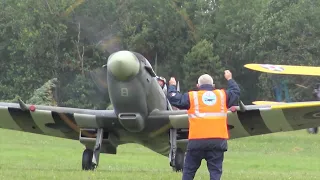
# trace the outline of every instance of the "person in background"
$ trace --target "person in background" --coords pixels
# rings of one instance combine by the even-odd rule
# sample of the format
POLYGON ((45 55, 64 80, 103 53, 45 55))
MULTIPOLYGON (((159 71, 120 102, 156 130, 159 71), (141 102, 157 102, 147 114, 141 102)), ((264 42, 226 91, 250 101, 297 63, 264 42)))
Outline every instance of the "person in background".
POLYGON ((163 90, 164 93, 167 97, 167 90, 166 79, 165 78, 161 76, 157 76, 157 79, 158 83, 163 90))
POLYGON ((157 76, 157 80, 159 84, 161 87, 162 88, 164 88, 164 86, 166 83, 166 79, 165 78, 161 76, 157 76))
MULTIPOLYGON (((317 83, 314 88, 313 95, 314 99, 315 97, 318 102, 320 99, 320 83, 317 83)), ((318 132, 318 127, 312 127, 314 128, 309 128, 307 129, 308 133, 313 134, 317 134, 318 132)))

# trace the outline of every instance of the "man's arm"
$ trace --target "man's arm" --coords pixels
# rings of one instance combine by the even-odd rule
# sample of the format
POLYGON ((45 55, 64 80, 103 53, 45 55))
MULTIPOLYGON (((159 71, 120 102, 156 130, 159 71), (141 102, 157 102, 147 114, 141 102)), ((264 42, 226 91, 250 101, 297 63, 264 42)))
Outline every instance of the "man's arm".
POLYGON ((168 90, 168 99, 171 104, 172 105, 180 109, 189 109, 190 105, 189 97, 188 93, 184 93, 184 94, 177 92, 176 87, 175 85, 169 85, 168 90))
POLYGON ((236 80, 230 79, 228 81, 228 89, 226 90, 227 98, 227 105, 229 109, 232 106, 236 106, 238 102, 240 95, 240 89, 238 85, 235 81, 236 80))

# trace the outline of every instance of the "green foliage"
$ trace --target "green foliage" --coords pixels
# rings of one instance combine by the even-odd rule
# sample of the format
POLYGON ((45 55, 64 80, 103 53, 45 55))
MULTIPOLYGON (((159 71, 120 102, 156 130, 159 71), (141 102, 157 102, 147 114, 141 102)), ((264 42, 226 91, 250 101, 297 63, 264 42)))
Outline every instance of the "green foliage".
MULTIPOLYGON (((251 45, 256 54, 255 58, 255 62, 262 63, 278 64, 309 65, 318 66, 320 62, 319 62, 318 58, 320 54, 320 44, 317 37, 320 33, 319 26, 320 28, 320 20, 319 16, 320 8, 319 3, 312 1, 275 1, 271 0, 268 5, 267 8, 262 11, 257 18, 257 22, 253 28, 252 41, 251 45)), ((290 88, 291 94, 294 94, 293 99, 297 100, 304 99, 300 95, 306 90, 296 87, 290 88)), ((298 84, 304 84, 314 77, 286 77, 298 84)), ((260 94, 260 98, 265 97, 271 98, 269 93, 263 89, 260 94)), ((264 84, 268 81, 259 81, 260 85, 258 86, 266 88, 271 87, 264 84)), ((273 76, 268 76, 271 80, 276 78, 273 76)), ((310 96, 310 92, 309 95, 305 95, 304 97, 310 96)))
POLYGON ((27 101, 25 102, 28 104, 34 104, 41 105, 56 106, 57 104, 57 103, 55 99, 55 93, 58 81, 57 78, 53 78, 47 82, 41 87, 36 90, 35 91, 32 97, 27 101))
POLYGON ((223 73, 220 60, 219 61, 219 56, 214 55, 213 52, 213 47, 212 43, 211 43, 206 40, 202 40, 193 47, 189 53, 187 53, 184 59, 183 64, 183 68, 184 72, 189 72, 185 75, 184 80, 184 84, 188 86, 188 87, 195 86, 200 75, 204 74, 208 74, 212 76, 217 86, 218 85, 219 87, 221 76, 222 78, 223 73))
POLYGON ((57 71, 64 60, 63 55, 63 50, 58 47, 64 40, 66 33, 67 26, 63 23, 58 15, 62 10, 68 6, 63 0, 57 1, 54 3, 46 4, 42 2, 33 0, 29 1, 24 1, 12 0, 2 4, 2 12, 0 34, 3 41, 3 49, 2 54, 5 58, 0 58, 1 77, 5 77, 0 79, 0 94, 1 98, 9 99, 18 94, 24 99, 28 99, 36 88, 42 85, 46 79, 50 79, 57 75, 57 71))
POLYGON ((59 106, 70 107, 75 107, 87 109, 104 109, 108 106, 107 105, 106 97, 105 97, 99 93, 95 87, 94 83, 88 78, 82 75, 76 75, 75 80, 70 83, 62 87, 60 85, 60 88, 59 97, 65 101, 60 101, 59 106))
MULTIPOLYGON (((56 77, 64 84, 60 85, 64 87, 69 83, 66 77, 70 74, 84 73, 86 69, 102 65, 101 61, 105 61, 96 47, 93 47, 86 43, 79 32, 79 27, 67 22, 68 17, 61 16, 65 11, 74 1, 50 1, 45 3, 37 1, 20 2, 12 0, 11 3, 3 3, 4 10, 2 12, 1 26, 0 33, 3 44, 1 53, 3 58, 0 58, 1 75, 0 82, 0 98, 5 99, 11 99, 19 94, 24 99, 29 99, 32 95, 33 91, 44 83, 44 80, 56 77), (86 59, 86 63, 82 62, 86 59)), ((66 97, 65 95, 60 98, 59 104, 66 104, 70 105, 70 102, 63 103, 74 96, 66 97)), ((59 92, 65 94, 69 94, 61 88, 59 92)), ((77 103, 72 106, 80 106, 77 103)), ((83 102, 79 104, 85 104, 87 102, 83 102)), ((90 105, 85 106, 90 108, 90 105)))
POLYGON ((244 64, 250 63, 254 60, 254 56, 250 48, 251 39, 251 35, 253 31, 253 26, 256 22, 256 17, 264 7, 266 0, 248 0, 244 1, 230 0, 219 1, 218 7, 215 13, 215 20, 211 26, 207 26, 208 29, 204 35, 212 34, 211 37, 215 37, 213 42, 215 54, 219 55, 222 67, 231 71, 235 80, 239 83, 241 90, 241 98, 244 102, 249 103, 253 100, 255 100, 255 89, 257 89, 256 84, 258 80, 256 75, 253 75, 250 71, 246 71, 243 67, 244 64))
POLYGON ((19 101, 18 100, 22 98, 20 96, 16 96, 12 99, 6 100, 0 100, 2 102, 14 103, 18 103, 19 101))
MULTIPOLYGON (((120 0, 70 1, 62 0, 52 1, 35 1, 8 0, 0 2, 0 99, 15 99, 18 95, 23 99, 28 99, 32 97, 34 90, 40 87, 49 79, 56 77, 59 82, 57 89, 57 105, 64 106, 105 109, 109 103, 109 99, 98 93, 90 80, 86 76, 86 72, 107 63, 107 57, 112 53, 118 50, 125 49, 136 51, 144 55, 154 66, 156 54, 158 61, 157 74, 168 78, 174 76, 183 81, 180 86, 184 90, 188 90, 194 87, 198 77, 203 73, 207 73, 213 76, 218 87, 224 86, 223 71, 227 69, 231 70, 233 77, 239 84, 242 90, 242 100, 246 103, 259 99, 274 100, 272 89, 274 77, 269 75, 253 72, 245 69, 242 65, 253 62, 258 63, 291 64, 300 65, 319 65, 320 45, 318 41, 320 33, 320 2, 312 0, 293 1, 289 0, 278 1, 272 0, 250 0, 246 1, 226 0, 213 1, 209 0, 192 1, 172 0, 159 1, 155 0, 138 0, 124 1, 120 0)), ((318 79, 310 77, 294 77, 290 76, 290 92, 293 100, 306 100, 311 96, 309 87, 318 79), (295 84, 300 84, 309 88, 298 88, 295 84)))
POLYGON ((107 108, 107 110, 113 110, 113 105, 111 103, 107 108))

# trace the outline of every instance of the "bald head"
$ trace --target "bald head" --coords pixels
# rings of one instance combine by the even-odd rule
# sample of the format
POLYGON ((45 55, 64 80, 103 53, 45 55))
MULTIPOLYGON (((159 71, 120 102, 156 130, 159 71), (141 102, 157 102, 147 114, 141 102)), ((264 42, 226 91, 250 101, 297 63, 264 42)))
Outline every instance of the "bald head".
POLYGON ((213 85, 213 80, 211 76, 207 74, 204 74, 200 76, 198 80, 198 86, 200 86, 206 84, 213 85))

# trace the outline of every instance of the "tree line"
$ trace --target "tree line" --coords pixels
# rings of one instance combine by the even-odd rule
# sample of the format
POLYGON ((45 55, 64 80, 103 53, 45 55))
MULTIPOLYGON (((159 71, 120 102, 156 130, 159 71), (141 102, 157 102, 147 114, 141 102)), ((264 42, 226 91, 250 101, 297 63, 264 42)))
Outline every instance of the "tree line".
POLYGON ((286 81, 289 85, 289 91, 293 101, 312 100, 312 87, 317 81, 317 77, 295 76, 278 76, 255 72, 245 69, 243 65, 249 63, 260 63, 306 65, 319 66, 320 6, 320 1, 312 0, 249 0, 245 1, 229 0, 202 0, 194 1, 172 0, 97 0, 93 1, 75 0, 31 0, 27 1, 17 0, 0 1, 0 100, 16 100, 17 95, 23 99, 30 99, 33 95, 34 91, 50 80, 56 77, 56 105, 61 106, 101 109, 106 107, 109 103, 107 94, 99 92, 88 76, 88 72, 107 63, 107 59, 110 54, 118 50, 125 49, 138 52, 145 56, 155 68, 157 74, 166 78, 174 75, 181 83, 181 89, 185 91, 194 88, 198 77, 203 73, 207 73, 213 76, 217 87, 226 88, 226 83, 223 77, 223 71, 228 68, 233 73, 233 77, 239 84, 242 90, 241 99, 248 104, 255 100, 275 100, 272 88, 275 82, 281 80, 286 81))

